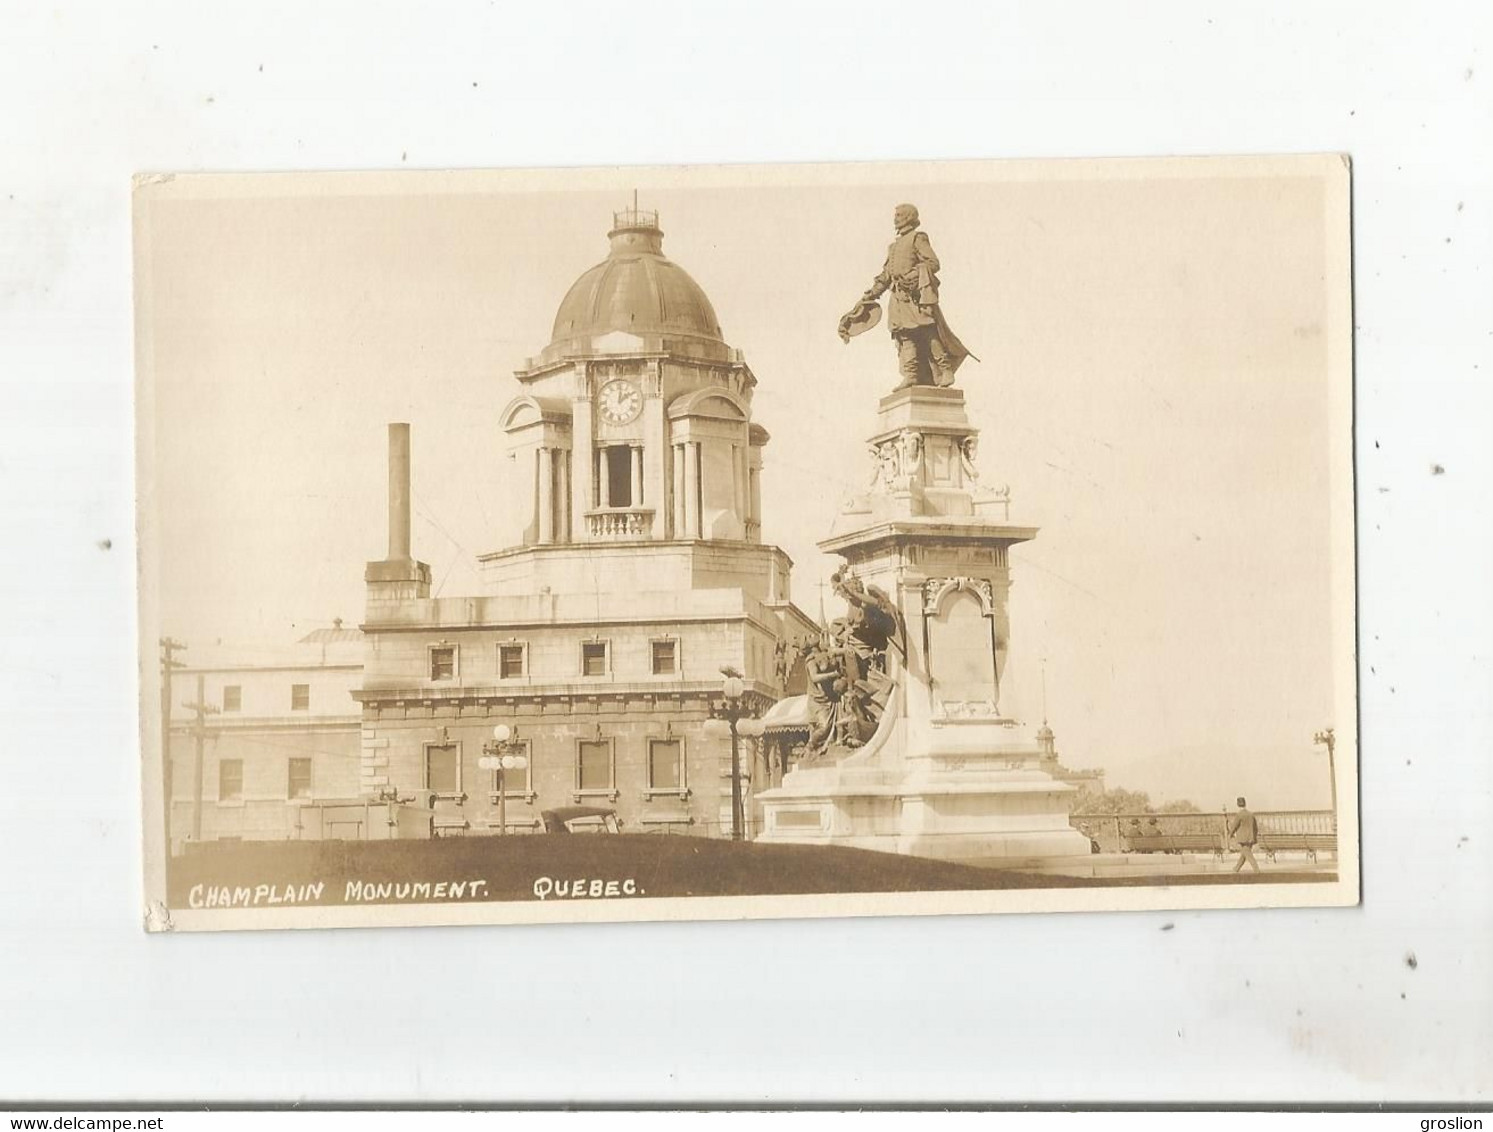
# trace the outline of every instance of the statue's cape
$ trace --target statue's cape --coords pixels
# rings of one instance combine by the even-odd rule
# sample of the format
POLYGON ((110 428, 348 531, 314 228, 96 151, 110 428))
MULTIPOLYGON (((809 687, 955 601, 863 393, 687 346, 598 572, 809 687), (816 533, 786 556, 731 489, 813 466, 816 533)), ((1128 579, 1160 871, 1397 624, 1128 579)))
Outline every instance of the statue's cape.
POLYGON ((864 300, 857 303, 855 307, 841 318, 839 325, 841 338, 847 340, 877 326, 882 319, 882 309, 879 303, 869 300, 864 300))
POLYGON ((941 304, 933 306, 936 333, 948 354, 950 359, 948 372, 952 375, 967 358, 972 357, 979 361, 952 331, 944 317, 941 304))

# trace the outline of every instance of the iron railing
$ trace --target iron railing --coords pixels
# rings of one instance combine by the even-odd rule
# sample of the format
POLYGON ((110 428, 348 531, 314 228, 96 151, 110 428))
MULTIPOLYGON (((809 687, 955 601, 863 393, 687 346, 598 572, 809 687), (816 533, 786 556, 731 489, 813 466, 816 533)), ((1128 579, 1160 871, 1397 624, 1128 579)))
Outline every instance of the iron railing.
MULTIPOLYGON (((1153 830, 1161 836, 1218 835, 1226 837, 1231 814, 1222 812, 1205 813, 1166 813, 1070 814, 1070 825, 1099 843, 1101 850, 1107 852, 1122 852, 1126 850, 1134 821, 1138 821, 1141 833, 1146 836, 1153 830)), ((1334 836, 1336 824, 1332 810, 1294 810, 1290 811, 1252 811, 1256 817, 1260 841, 1268 845, 1271 834, 1334 836)))

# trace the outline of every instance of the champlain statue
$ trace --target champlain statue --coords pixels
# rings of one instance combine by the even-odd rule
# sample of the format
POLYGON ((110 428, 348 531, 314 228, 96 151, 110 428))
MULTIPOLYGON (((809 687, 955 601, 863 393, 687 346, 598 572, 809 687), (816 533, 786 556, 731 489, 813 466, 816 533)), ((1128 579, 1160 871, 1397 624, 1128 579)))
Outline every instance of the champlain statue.
POLYGON ((951 386, 960 365, 971 353, 952 332, 944 318, 939 302, 937 273, 940 265, 926 233, 919 230, 920 219, 915 205, 901 203, 894 211, 895 240, 890 244, 883 269, 852 310, 839 320, 839 335, 844 342, 878 324, 881 318, 880 296, 890 289, 889 327, 898 355, 901 378, 898 390, 914 385, 951 386))

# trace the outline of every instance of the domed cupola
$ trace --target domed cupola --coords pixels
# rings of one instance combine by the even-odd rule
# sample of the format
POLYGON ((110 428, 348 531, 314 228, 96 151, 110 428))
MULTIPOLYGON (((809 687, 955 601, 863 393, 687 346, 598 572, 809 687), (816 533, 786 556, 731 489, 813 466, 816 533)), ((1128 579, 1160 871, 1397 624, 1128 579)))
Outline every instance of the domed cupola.
POLYGON ((687 272, 662 254, 662 233, 656 212, 631 209, 614 213, 608 258, 581 274, 562 300, 554 321, 551 341, 541 355, 541 364, 567 358, 643 351, 669 353, 715 361, 728 361, 731 351, 724 341, 714 308, 702 289, 687 272))
POLYGON ((741 352, 724 342, 713 305, 690 275, 663 256, 658 214, 635 206, 613 215, 608 258, 582 274, 559 304, 549 345, 515 374, 524 391, 506 407, 500 420, 513 457, 533 480, 519 488, 516 498, 533 500, 533 519, 522 536, 530 544, 715 540, 740 543, 760 543, 760 474, 767 431, 750 420, 755 377, 741 352))

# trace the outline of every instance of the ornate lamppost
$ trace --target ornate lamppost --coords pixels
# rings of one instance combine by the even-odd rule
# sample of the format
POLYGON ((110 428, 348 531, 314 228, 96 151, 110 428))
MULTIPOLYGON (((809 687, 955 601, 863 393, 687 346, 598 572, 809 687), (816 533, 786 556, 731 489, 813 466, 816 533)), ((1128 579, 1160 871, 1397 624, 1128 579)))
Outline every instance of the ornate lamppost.
POLYGON ((754 738, 763 734, 761 722, 750 715, 743 705, 745 681, 740 672, 733 667, 728 666, 721 669, 724 678, 722 686, 723 703, 716 718, 707 723, 707 733, 720 734, 719 725, 724 724, 731 742, 731 791, 732 809, 731 839, 739 841, 745 838, 745 818, 741 779, 740 737, 754 738))
POLYGON ((493 739, 483 744, 483 756, 477 761, 480 769, 496 771, 496 782, 499 812, 498 823, 500 836, 506 835, 506 804, 505 771, 526 769, 529 765, 527 755, 511 753, 511 748, 518 746, 515 729, 505 724, 498 724, 493 729, 493 739))
POLYGON ((1325 746, 1329 761, 1329 771, 1331 782, 1331 806, 1333 829, 1336 831, 1338 811, 1334 753, 1335 749, 1335 737, 1334 728, 1329 727, 1315 733, 1313 740, 1315 745, 1325 746))

